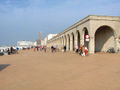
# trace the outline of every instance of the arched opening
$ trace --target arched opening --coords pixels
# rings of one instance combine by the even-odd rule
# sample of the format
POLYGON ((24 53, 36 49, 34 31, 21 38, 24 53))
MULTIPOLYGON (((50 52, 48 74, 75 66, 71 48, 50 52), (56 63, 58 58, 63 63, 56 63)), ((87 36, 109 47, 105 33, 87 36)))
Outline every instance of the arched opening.
POLYGON ((68 50, 70 50, 70 35, 68 33, 68 50))
POLYGON ((89 50, 89 42, 87 38, 86 40, 86 35, 89 35, 87 28, 84 28, 84 46, 88 48, 89 50))
POLYGON ((67 46, 67 39, 65 35, 64 41, 64 45, 67 46))
POLYGON ((115 45, 114 34, 114 32, 112 28, 108 26, 102 26, 96 30, 95 37, 95 52, 105 52, 110 49, 114 49, 115 45))
POLYGON ((79 49, 80 47, 80 33, 81 32, 77 31, 77 45, 79 49))
POLYGON ((72 33, 72 50, 74 51, 75 46, 73 45, 75 45, 74 42, 75 41, 74 38, 74 33, 72 33))

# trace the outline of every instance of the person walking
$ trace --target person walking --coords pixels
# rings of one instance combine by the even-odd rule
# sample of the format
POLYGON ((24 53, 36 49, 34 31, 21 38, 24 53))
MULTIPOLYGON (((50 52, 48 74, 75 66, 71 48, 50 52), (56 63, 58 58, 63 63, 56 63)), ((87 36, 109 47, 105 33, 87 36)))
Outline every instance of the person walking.
POLYGON ((42 46, 40 46, 40 51, 42 51, 42 46))
POLYGON ((37 47, 37 51, 39 51, 39 47, 37 45, 36 49, 37 47))
POLYGON ((46 52, 47 47, 46 46, 42 47, 44 48, 44 52, 46 52))
POLYGON ((13 47, 10 48, 10 53, 13 54, 13 47))
POLYGON ((66 44, 64 47, 64 52, 66 52, 66 44))
POLYGON ((10 55, 10 51, 9 47, 7 51, 8 55, 10 55))
POLYGON ((36 51, 36 47, 34 47, 33 49, 34 53, 36 51))
POLYGON ((55 44, 54 49, 54 51, 55 53, 57 48, 55 44))
POLYGON ((16 52, 18 55, 18 52, 19 48, 17 46, 16 48, 16 52))
POLYGON ((82 56, 85 56, 85 48, 83 44, 82 49, 82 56))
POLYGON ((52 45, 51 47, 51 51, 53 54, 53 51, 54 47, 52 45))
POLYGON ((82 49, 82 45, 80 45, 80 47, 79 54, 82 55, 83 54, 82 49))
POLYGON ((85 48, 85 56, 89 55, 88 54, 88 50, 86 46, 85 48))
POLYGON ((76 45, 75 49, 75 53, 78 53, 78 45, 76 45))

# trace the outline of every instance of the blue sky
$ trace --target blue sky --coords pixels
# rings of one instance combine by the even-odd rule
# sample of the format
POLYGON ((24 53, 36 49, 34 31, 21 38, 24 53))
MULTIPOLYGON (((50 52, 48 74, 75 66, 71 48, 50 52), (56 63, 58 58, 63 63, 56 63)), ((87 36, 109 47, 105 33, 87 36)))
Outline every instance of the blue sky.
POLYGON ((33 41, 37 39, 39 35, 39 32, 43 32, 43 36, 45 36, 50 33, 58 33, 62 31, 78 21, 85 17, 89 15, 101 15, 116 16, 120 16, 120 0, 0 0, 0 45, 12 45, 16 43, 16 41, 21 40, 31 40, 33 41))

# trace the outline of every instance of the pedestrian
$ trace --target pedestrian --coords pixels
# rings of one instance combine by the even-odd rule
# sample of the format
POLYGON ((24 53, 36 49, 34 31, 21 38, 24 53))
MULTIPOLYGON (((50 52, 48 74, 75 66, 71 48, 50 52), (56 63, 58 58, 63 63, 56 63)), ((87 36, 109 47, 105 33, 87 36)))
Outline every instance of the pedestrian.
POLYGON ((82 56, 85 56, 85 48, 83 44, 82 49, 82 56))
POLYGON ((42 51, 42 46, 40 46, 40 51, 42 51))
POLYGON ((37 47, 37 51, 39 51, 39 47, 37 45, 36 49, 37 47))
POLYGON ((54 48, 52 44, 51 48, 51 52, 53 52, 54 48))
POLYGON ((85 56, 89 55, 88 54, 88 50, 86 46, 85 48, 85 56))
POLYGON ((76 53, 78 53, 78 45, 76 45, 75 50, 76 53))
POLYGON ((17 46, 16 48, 16 52, 18 55, 18 52, 19 48, 17 46))
POLYGON ((34 47, 33 49, 34 53, 36 51, 36 47, 34 47))
POLYGON ((44 52, 46 52, 47 47, 45 45, 44 48, 44 52))
POLYGON ((54 49, 54 51, 55 53, 57 48, 55 44, 54 49))
POLYGON ((80 45, 80 47, 79 54, 82 55, 83 54, 82 49, 82 45, 80 45))
POLYGON ((10 51, 9 47, 7 51, 8 55, 10 55, 10 51))
POLYGON ((13 54, 13 47, 10 48, 10 53, 13 54))
POLYGON ((66 44, 64 47, 64 52, 66 52, 66 44))

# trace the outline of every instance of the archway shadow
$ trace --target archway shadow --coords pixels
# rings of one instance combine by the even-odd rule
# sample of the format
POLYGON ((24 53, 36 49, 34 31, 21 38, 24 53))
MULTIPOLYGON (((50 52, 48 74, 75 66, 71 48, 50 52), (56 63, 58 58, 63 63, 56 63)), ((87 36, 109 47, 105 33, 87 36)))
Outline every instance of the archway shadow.
POLYGON ((104 45, 108 40, 108 38, 109 40, 111 36, 114 36, 114 33, 112 29, 106 26, 100 28, 96 31, 95 36, 95 52, 101 52, 101 51, 104 46, 104 45), (103 33, 103 36, 102 39, 103 37, 102 41, 98 38, 100 38, 100 35, 98 34, 103 33), (103 42, 102 43, 97 43, 99 42, 103 42), (99 49, 98 47, 97 49, 98 45, 99 44, 99 49), (107 33, 109 34, 106 34, 107 33), (107 35, 104 35, 105 34, 107 35), (98 35, 98 36, 97 37, 97 35, 98 35))
POLYGON ((77 33, 77 45, 79 49, 80 47, 80 32, 79 31, 75 32, 77 33))
POLYGON ((9 64, 0 64, 0 71, 1 71, 8 67, 9 66, 11 65, 9 64))

